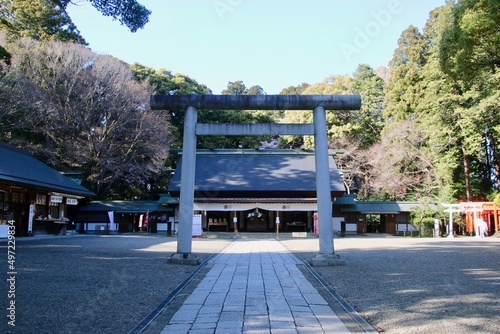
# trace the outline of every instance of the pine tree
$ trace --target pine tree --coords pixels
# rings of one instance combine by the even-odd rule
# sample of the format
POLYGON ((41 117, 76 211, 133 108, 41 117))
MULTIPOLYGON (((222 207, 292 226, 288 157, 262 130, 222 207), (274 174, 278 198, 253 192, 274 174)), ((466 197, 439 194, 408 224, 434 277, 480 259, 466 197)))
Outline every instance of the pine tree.
POLYGON ((2 18, 0 21, 0 29, 6 32, 9 39, 28 37, 37 40, 48 40, 56 38, 61 41, 70 41, 82 44, 85 44, 85 40, 81 36, 78 30, 71 20, 64 7, 50 0, 0 0, 0 15, 2 18))

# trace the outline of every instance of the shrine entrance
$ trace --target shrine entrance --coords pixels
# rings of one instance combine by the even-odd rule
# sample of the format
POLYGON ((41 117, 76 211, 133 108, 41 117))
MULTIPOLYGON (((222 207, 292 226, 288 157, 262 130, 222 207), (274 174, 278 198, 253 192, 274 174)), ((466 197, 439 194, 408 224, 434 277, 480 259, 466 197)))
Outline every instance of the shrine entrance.
POLYGON ((192 249, 192 233, 194 198, 194 190, 197 135, 314 135, 315 144, 316 192, 317 196, 319 231, 319 253, 313 260, 313 265, 335 265, 341 262, 334 252, 333 239, 332 210, 332 201, 329 188, 330 182, 328 154, 328 140, 325 110, 356 110, 361 108, 361 99, 359 95, 152 95, 150 100, 151 108, 155 110, 185 110, 183 144, 183 160, 181 168, 181 181, 177 253, 170 258, 168 262, 197 264, 200 260, 191 253, 192 249), (197 123, 197 110, 313 110, 313 124, 209 124, 197 123))

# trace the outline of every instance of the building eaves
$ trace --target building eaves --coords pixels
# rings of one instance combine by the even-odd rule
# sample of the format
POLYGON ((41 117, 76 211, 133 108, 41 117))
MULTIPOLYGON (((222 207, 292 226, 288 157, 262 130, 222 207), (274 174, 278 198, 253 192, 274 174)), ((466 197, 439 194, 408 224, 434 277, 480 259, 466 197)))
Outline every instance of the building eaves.
POLYGON ((33 157, 29 152, 4 144, 0 144, 0 179, 3 183, 18 186, 29 187, 47 191, 56 191, 72 195, 77 195, 87 197, 95 196, 95 194, 82 186, 33 157))

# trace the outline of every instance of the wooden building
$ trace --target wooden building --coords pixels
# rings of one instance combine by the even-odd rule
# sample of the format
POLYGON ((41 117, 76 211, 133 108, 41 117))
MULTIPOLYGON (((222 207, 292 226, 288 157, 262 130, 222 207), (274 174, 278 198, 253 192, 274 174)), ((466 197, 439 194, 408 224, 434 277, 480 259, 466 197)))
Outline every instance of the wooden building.
MULTIPOLYGON (((314 214, 317 210, 316 187, 315 156, 313 151, 293 150, 263 149, 259 150, 198 150, 196 158, 194 210, 202 214, 202 228, 206 231, 237 232, 275 232, 278 223, 282 232, 312 231, 314 227, 314 214)), ((343 195, 345 188, 333 158, 334 152, 330 153, 329 160, 331 197, 338 197, 343 195)), ((169 187, 169 193, 175 197, 180 195, 180 187, 182 156, 169 187)))
POLYGON ((149 201, 95 201, 83 206, 79 207, 77 218, 77 231, 81 233, 92 233, 101 234, 135 232, 146 232, 151 233, 164 232, 168 234, 173 234, 176 229, 174 222, 175 212, 179 202, 177 198, 173 198, 169 195, 165 194, 160 196, 159 200, 149 201))
POLYGON ((354 195, 345 195, 341 198, 333 198, 334 208, 339 216, 343 216, 346 226, 347 232, 354 232, 359 234, 370 233, 381 233, 396 234, 397 232, 418 230, 411 223, 411 212, 418 207, 422 207, 422 203, 418 202, 398 201, 356 201, 354 195))
POLYGON ((82 200, 86 201, 95 194, 35 158, 29 152, 0 143, 0 234, 5 235, 9 225, 15 226, 15 235, 27 235, 39 233, 64 233, 66 226, 76 218, 76 207, 82 200))
MULTIPOLYGON (((201 214, 201 229, 206 232, 276 232, 278 223, 280 232, 314 232, 315 222, 315 213, 317 212, 315 158, 313 151, 295 150, 263 149, 259 150, 198 150, 196 158, 194 210, 196 214, 201 214)), ((157 201, 101 201, 93 202, 80 208, 78 216, 78 230, 90 233, 138 232, 140 217, 148 212, 149 224, 147 231, 154 233, 175 232, 178 217, 177 212, 179 203, 182 155, 170 184, 168 195, 164 195, 157 201), (114 225, 110 230, 110 211, 114 225)), ((334 161, 335 151, 329 156, 330 186, 332 201, 332 220, 334 232, 340 232, 345 222, 346 232, 361 234, 375 232, 394 234, 398 231, 406 231, 417 230, 410 223, 410 214, 414 208, 422 204, 417 202, 365 202, 355 200, 355 196, 345 194, 345 186, 334 161)))

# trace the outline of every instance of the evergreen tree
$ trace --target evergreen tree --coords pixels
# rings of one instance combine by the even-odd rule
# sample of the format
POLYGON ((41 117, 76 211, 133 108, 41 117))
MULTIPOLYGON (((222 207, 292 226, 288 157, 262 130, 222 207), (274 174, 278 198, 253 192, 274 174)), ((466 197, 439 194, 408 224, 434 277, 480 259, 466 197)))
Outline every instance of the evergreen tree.
POLYGON ((372 68, 366 64, 360 64, 353 75, 355 92, 361 96, 362 104, 360 111, 352 111, 354 118, 349 122, 358 125, 353 130, 352 136, 357 137, 361 148, 366 148, 380 140, 380 133, 383 126, 383 117, 384 82, 382 78, 378 76, 372 68))
MULTIPOLYGON (((11 61, 11 55, 5 48, 0 45, 0 62, 4 62, 5 65, 10 65, 11 61)), ((1 63, 0 66, 0 71, 2 67, 1 68, 1 63)))
POLYGON ((421 97, 422 89, 421 71, 425 60, 425 41, 422 35, 417 28, 413 26, 409 26, 402 34, 398 41, 398 47, 395 51, 392 59, 389 64, 390 74, 388 81, 385 88, 385 104, 384 117, 388 119, 403 120, 409 118, 415 111, 415 106, 421 97))
POLYGON ((244 95, 247 91, 247 89, 244 83, 240 80, 241 81, 229 82, 228 83, 227 88, 222 91, 222 95, 244 95))
POLYGON ((66 12, 64 7, 56 2, 49 0, 0 0, 0 30, 5 31, 11 40, 16 38, 27 37, 37 40, 49 40, 55 38, 62 41, 70 41, 82 44, 86 44, 84 40, 66 12))
MULTIPOLYGON (((86 44, 85 40, 71 20, 66 10, 67 6, 73 0, 0 0, 0 30, 4 30, 7 34, 9 39, 13 39, 23 37, 27 37, 38 40, 47 40, 55 38, 61 41, 70 41, 82 44, 86 44)), ((146 8, 135 0, 87 0, 99 11, 105 16, 109 16, 125 25, 133 32, 143 27, 148 22, 151 12, 146 8)))
POLYGON ((500 117, 498 111, 500 107, 500 75, 498 71, 500 64, 500 2, 493 0, 460 0, 453 4, 449 22, 439 43, 439 52, 440 68, 446 75, 459 84, 455 93, 461 97, 462 116, 459 121, 464 130, 464 153, 470 156, 470 160, 477 162, 471 166, 470 170, 476 174, 480 193, 487 192, 491 187, 491 180, 495 180, 497 189, 500 185, 500 151, 499 147, 500 129, 500 117), (494 176, 490 173, 494 169, 494 176))
MULTIPOLYGON (((200 84, 195 80, 185 75, 179 74, 178 73, 174 74, 170 71, 162 68, 158 70, 136 63, 131 65, 132 74, 135 80, 148 84, 153 94, 175 95, 188 94, 211 94, 211 92, 206 85, 200 84)), ((174 138, 172 144, 172 148, 181 148, 182 144, 184 120, 184 110, 168 111, 170 115, 171 131, 174 138)))
MULTIPOLYGON (((326 78, 321 82, 309 86, 301 92, 304 95, 354 94, 354 80, 351 76, 345 75, 333 75, 326 78)), ((347 110, 338 111, 327 110, 326 113, 328 132, 329 138, 339 138, 352 133, 352 127, 357 125, 348 121, 352 119, 352 112, 347 110)), ((297 147, 314 148, 314 136, 295 136, 287 135, 280 138, 280 147, 295 148, 297 147)), ((313 122, 313 115, 312 111, 300 111, 288 110, 284 112, 283 123, 289 123, 304 124, 313 122)))
POLYGON ((302 94, 302 92, 310 86, 308 83, 303 82, 303 83, 297 86, 290 86, 286 88, 285 88, 278 94, 283 95, 298 95, 302 94))
MULTIPOLYGON (((111 17, 129 28, 131 32, 135 32, 139 29, 144 27, 149 20, 149 15, 152 13, 146 7, 142 5, 136 0, 87 0, 94 7, 105 16, 111 17)), ((76 0, 54 0, 52 1, 62 6, 60 7, 66 8, 68 4, 76 0)))
POLYGON ((450 22, 446 29, 440 42, 440 63, 444 72, 457 79, 462 79, 469 81, 482 77, 484 71, 492 73, 496 73, 500 67, 500 2, 496 0, 458 0, 453 6, 453 10, 450 22))

